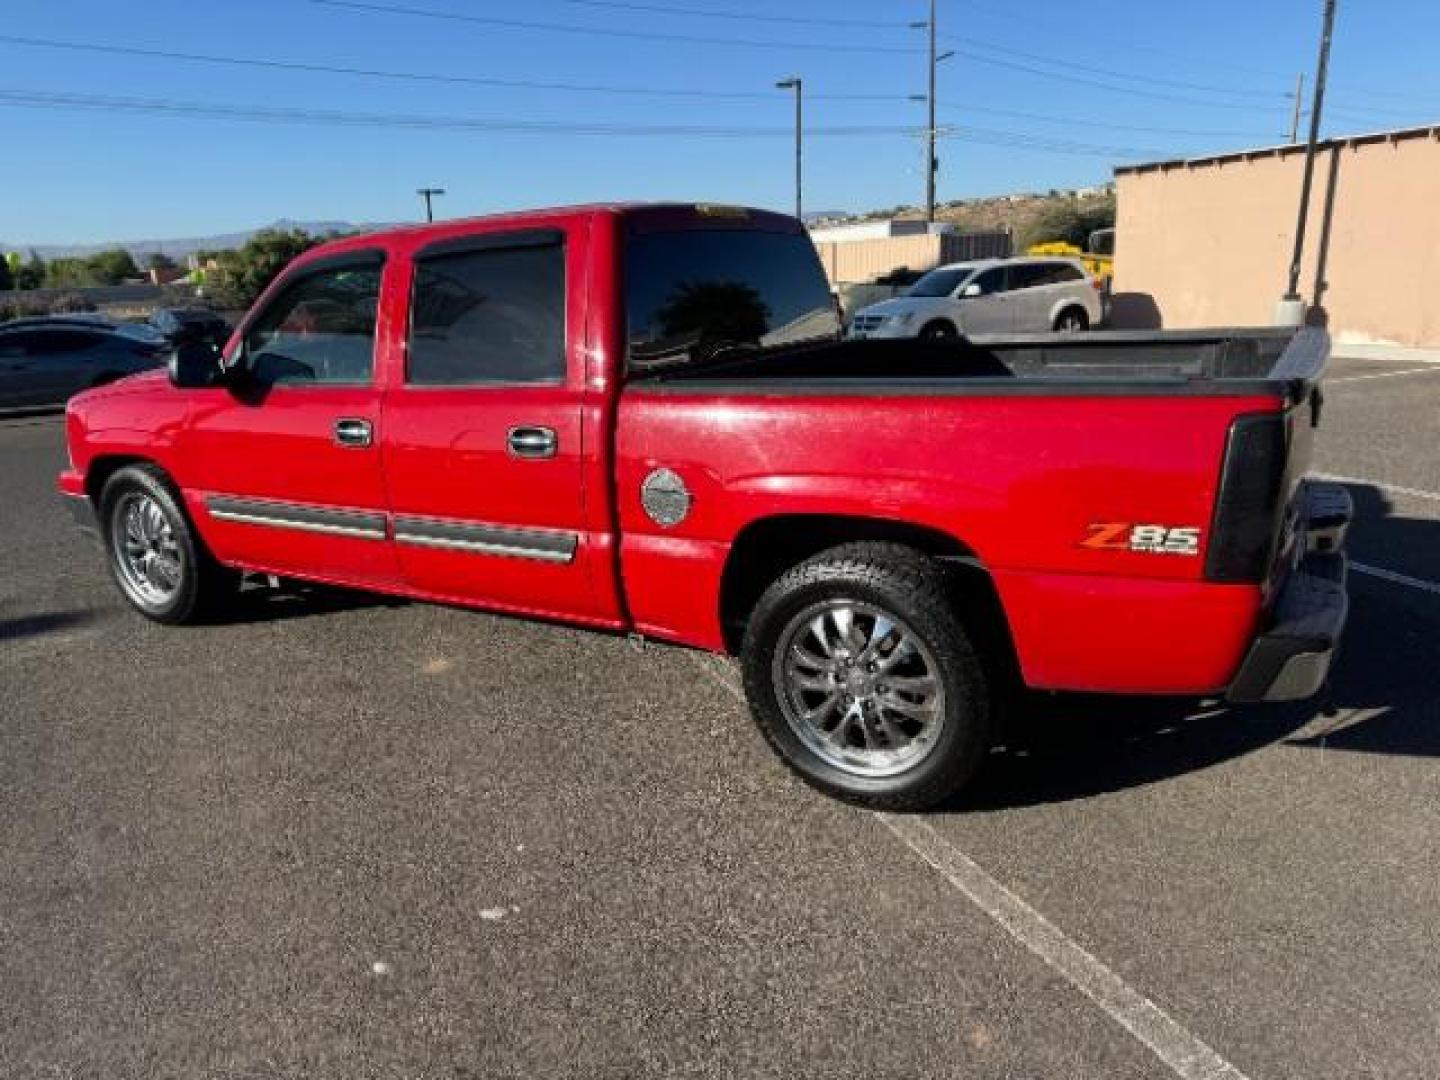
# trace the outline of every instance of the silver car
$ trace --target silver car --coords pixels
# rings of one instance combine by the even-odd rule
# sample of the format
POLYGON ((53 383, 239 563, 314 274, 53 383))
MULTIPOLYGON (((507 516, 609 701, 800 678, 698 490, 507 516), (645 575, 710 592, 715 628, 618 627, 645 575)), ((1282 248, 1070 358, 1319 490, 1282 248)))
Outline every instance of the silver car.
POLYGON ((1061 331, 1078 333, 1100 323, 1103 314, 1101 290, 1077 259, 1027 257, 951 264, 929 272, 902 296, 863 308, 853 318, 847 335, 853 338, 941 338, 968 335, 1061 331))

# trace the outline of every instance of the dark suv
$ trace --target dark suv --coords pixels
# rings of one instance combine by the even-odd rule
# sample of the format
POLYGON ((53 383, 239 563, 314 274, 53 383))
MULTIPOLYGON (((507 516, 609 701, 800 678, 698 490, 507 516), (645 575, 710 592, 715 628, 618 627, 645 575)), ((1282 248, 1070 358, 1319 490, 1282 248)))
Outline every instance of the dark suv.
POLYGON ((165 359, 166 342, 148 326, 118 324, 92 318, 47 317, 14 320, 0 324, 0 411, 61 405, 76 392, 159 366, 165 359))

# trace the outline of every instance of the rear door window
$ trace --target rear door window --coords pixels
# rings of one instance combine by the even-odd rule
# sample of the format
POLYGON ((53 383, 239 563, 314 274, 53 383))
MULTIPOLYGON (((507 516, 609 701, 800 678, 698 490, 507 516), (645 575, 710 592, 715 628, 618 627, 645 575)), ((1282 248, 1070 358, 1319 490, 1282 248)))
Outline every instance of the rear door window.
POLYGON ((1054 283, 1053 270, 1053 264, 1038 264, 1029 263, 1015 265, 1010 268, 1011 288, 1015 290, 1021 290, 1034 288, 1054 283))
POLYGON ((517 238, 508 246, 505 237, 486 237, 478 248, 418 257, 412 292, 410 341, 407 353, 407 381, 410 385, 435 386, 556 384, 563 382, 566 371, 565 308, 566 304, 565 249, 562 235, 548 233, 517 238))
POLYGON ((994 267, 976 276, 970 284, 979 286, 981 296, 989 296, 1005 292, 1015 287, 1011 275, 1005 267, 994 267))

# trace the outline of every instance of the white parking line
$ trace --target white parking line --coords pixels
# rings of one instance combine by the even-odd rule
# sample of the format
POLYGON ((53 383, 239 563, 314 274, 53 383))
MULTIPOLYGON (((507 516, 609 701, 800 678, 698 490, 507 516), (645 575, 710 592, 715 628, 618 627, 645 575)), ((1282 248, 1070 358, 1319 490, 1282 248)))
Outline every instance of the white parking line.
POLYGON ((1112 1019, 1140 1041, 1183 1080, 1245 1080, 1242 1073, 1090 953, 941 836, 929 823, 917 817, 880 814, 875 815, 905 844, 1014 938, 1098 1005, 1112 1019))
MULTIPOLYGON (((1246 1080, 1246 1076, 1119 976, 939 834, 923 818, 875 813, 874 817, 1012 937, 1098 1005, 1107 1015, 1148 1048, 1182 1080, 1246 1080)), ((699 664, 710 678, 743 704, 745 697, 728 664, 707 656, 698 656, 699 664)))
POLYGON ((1378 579, 1412 588, 1434 595, 1440 595, 1440 584, 1413 577, 1370 565, 1352 561, 1349 566, 1357 572, 1374 577, 1378 579))
POLYGON ((1433 374, 1440 373, 1440 366, 1433 366, 1425 368, 1406 369, 1398 371, 1383 372, 1354 376, 1344 376, 1337 378, 1326 378, 1323 385, 1327 387, 1346 383, 1421 374, 1433 374))
POLYGON ((1316 472, 1310 472, 1310 476, 1316 479, 1338 483, 1375 487, 1387 491, 1422 499, 1440 501, 1440 492, 1435 492, 1385 483, 1377 480, 1316 472))

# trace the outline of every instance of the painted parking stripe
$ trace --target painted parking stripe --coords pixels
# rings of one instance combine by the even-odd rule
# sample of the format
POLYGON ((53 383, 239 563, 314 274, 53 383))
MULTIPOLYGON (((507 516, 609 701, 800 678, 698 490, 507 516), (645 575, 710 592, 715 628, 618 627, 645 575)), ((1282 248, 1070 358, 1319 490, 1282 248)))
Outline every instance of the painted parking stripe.
POLYGON ((1440 501, 1440 492, 1434 492, 1421 489, 1390 484, 1376 480, 1325 473, 1313 472, 1308 474, 1315 479, 1337 483, 1374 487, 1387 491, 1422 499, 1440 501))
POLYGON ((927 822, 917 817, 876 814, 880 821, 914 852, 1014 938, 1094 1002, 1117 1023, 1149 1049, 1182 1080, 1243 1080, 1245 1075, 1094 956, 944 838, 927 822))
POLYGON ((1344 376, 1337 378, 1328 378, 1324 380, 1324 386, 1328 387, 1346 383, 1422 374, 1433 374, 1440 373, 1440 366, 1433 366, 1425 368, 1418 368, 1387 372, 1373 373, 1355 376, 1344 376))
POLYGON ((1411 588, 1434 595, 1440 595, 1440 583, 1436 583, 1377 567, 1357 562, 1351 561, 1349 565, 1352 570, 1381 580, 1411 588))
MULTIPOLYGON (((1069 937, 1035 909, 1023 901, 918 817, 873 813, 884 826, 1017 941, 1053 969, 1150 1050, 1182 1080, 1246 1080, 1246 1076, 1069 937)), ((707 656, 696 656, 706 675, 742 703, 746 700, 729 663, 707 656)))

